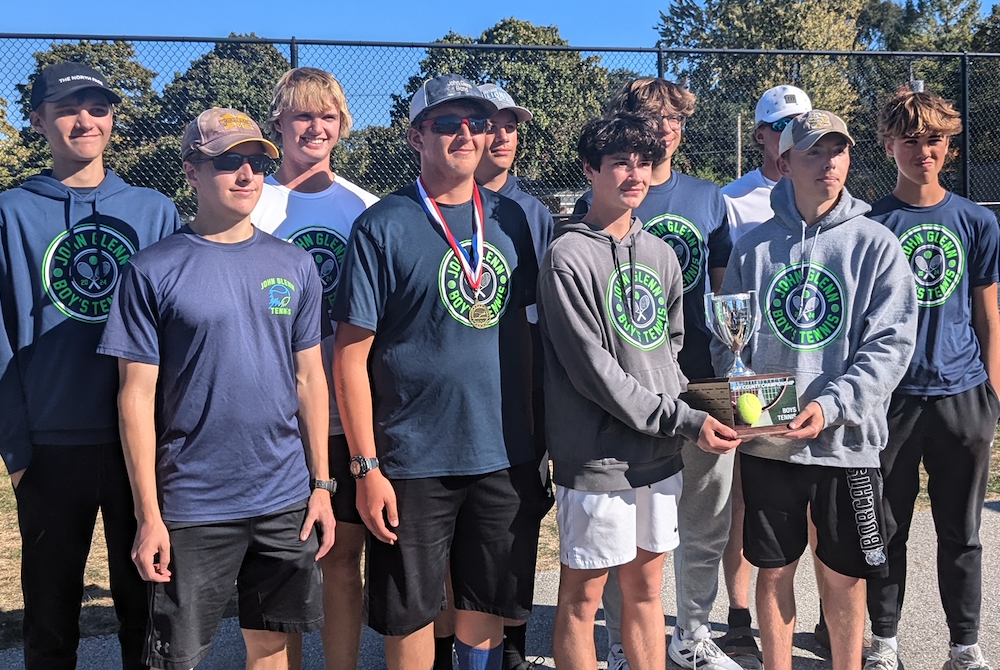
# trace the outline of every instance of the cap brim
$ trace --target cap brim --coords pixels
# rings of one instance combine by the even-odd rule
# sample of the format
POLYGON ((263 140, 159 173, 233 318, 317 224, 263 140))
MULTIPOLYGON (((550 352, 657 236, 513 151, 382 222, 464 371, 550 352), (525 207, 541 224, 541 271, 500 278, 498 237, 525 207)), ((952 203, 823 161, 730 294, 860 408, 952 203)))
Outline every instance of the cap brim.
POLYGON ((96 90, 104 94, 111 104, 121 104, 122 98, 116 93, 110 89, 91 84, 65 88, 56 94, 47 96, 41 102, 56 102, 84 90, 91 89, 96 90))
POLYGON ((823 137, 830 134, 836 134, 844 136, 847 139, 849 146, 855 146, 855 141, 850 135, 839 130, 827 129, 822 129, 811 133, 790 148, 792 151, 802 152, 808 150, 823 137))
POLYGON ((470 97, 458 97, 447 99, 426 107, 417 114, 417 116, 447 104, 458 103, 470 104, 480 109, 488 117, 492 117, 499 109, 495 103, 491 100, 483 97, 470 97))
POLYGON ((225 142, 226 138, 218 138, 224 141, 218 144, 210 142, 200 146, 195 149, 208 156, 213 157, 221 155, 234 148, 241 145, 254 142, 259 143, 264 147, 265 153, 273 159, 279 158, 279 152, 275 144, 268 140, 263 138, 246 138, 233 142, 225 142))

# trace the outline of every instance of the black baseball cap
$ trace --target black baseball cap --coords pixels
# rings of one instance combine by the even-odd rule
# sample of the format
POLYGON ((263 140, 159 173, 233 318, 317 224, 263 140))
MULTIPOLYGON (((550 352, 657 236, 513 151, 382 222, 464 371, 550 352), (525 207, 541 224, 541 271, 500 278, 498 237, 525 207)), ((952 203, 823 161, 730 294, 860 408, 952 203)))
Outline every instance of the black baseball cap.
POLYGON ((88 88, 100 89, 111 103, 116 105, 122 101, 121 97, 109 87, 105 78, 97 71, 90 67, 78 62, 63 62, 48 66, 39 72, 32 86, 31 97, 31 108, 34 112, 42 103, 57 101, 88 88))

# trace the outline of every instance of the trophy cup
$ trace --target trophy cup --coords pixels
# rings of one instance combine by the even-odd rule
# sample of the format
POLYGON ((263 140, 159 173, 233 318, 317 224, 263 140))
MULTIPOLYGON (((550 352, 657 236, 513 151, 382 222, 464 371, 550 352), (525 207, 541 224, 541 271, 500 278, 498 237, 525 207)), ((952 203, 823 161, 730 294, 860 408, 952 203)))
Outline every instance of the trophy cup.
POLYGON ((727 295, 717 295, 711 292, 704 296, 706 319, 709 330, 734 354, 734 361, 726 373, 725 377, 740 377, 751 376, 755 374, 741 359, 741 353, 760 325, 760 314, 756 291, 751 290, 747 292, 727 295))
POLYGON ((743 438, 761 435, 780 435, 791 430, 786 426, 799 412, 794 374, 757 374, 742 361, 741 352, 751 341, 761 324, 761 313, 756 290, 727 295, 705 294, 704 301, 707 328, 732 352, 734 359, 723 377, 691 382, 682 397, 691 407, 705 411, 735 430, 743 438))

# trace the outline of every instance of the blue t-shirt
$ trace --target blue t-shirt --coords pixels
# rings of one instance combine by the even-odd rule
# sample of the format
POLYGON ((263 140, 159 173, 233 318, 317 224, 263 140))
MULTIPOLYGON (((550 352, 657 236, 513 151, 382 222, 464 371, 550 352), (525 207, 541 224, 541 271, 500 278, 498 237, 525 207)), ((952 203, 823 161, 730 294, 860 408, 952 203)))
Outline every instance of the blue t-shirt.
POLYGON ((981 360, 979 342, 972 325, 971 297, 973 288, 998 282, 998 261, 1000 257, 1000 229, 993 212, 949 191, 941 203, 928 207, 910 206, 891 194, 875 203, 869 216, 885 225, 899 238, 913 274, 917 289, 918 327, 915 351, 907 372, 897 389, 902 394, 923 396, 952 395, 974 388, 988 378, 981 360))
POLYGON ((186 226, 177 233, 133 256, 126 267, 98 352, 120 358, 159 366, 157 397, 157 482, 164 521, 197 523, 248 518, 270 513, 309 497, 309 477, 297 417, 299 407, 293 354, 319 344, 323 288, 308 252, 255 229, 250 239, 230 245, 205 240, 186 226))
MULTIPOLYGON (((517 177, 509 175, 503 186, 496 192, 518 203, 524 211, 530 231, 539 267, 551 242, 554 229, 554 221, 551 213, 538 199, 522 190, 517 177)), ((530 324, 537 327, 538 319, 537 310, 534 305, 527 308, 527 317, 530 324)), ((535 352, 536 358, 539 352, 535 352)))
MULTIPOLYGON (((387 477, 403 479, 489 473, 532 460, 533 447, 528 426, 519 308, 534 303, 537 267, 528 226, 521 206, 480 187, 485 219, 484 275, 478 296, 468 285, 460 265, 442 232, 422 208, 414 185, 408 185, 372 206, 357 219, 349 241, 333 311, 334 319, 375 332, 368 368, 373 388, 374 434, 380 464, 387 477), (489 327, 481 330, 472 326, 467 316, 475 301, 486 305, 490 314, 489 327)), ((473 204, 439 207, 455 238, 468 249, 473 232, 473 204)))
MULTIPOLYGON (((709 345, 713 336, 707 327, 703 296, 710 291, 709 270, 727 266, 732 247, 727 218, 727 208, 720 188, 713 183, 672 170, 670 179, 662 184, 650 187, 644 200, 632 213, 644 223, 644 229, 667 242, 676 253, 681 267, 684 295, 684 314, 685 334, 683 346, 678 358, 682 371, 690 380, 715 377, 709 345)), ((576 204, 574 215, 584 215, 590 208, 594 194, 589 190, 576 204)))

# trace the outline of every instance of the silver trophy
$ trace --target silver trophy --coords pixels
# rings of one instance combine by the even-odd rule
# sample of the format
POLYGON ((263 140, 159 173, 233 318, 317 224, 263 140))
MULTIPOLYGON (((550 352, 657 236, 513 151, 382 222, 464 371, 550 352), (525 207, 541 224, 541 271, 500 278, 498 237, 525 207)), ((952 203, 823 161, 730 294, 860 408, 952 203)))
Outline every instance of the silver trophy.
POLYGON ((744 293, 721 295, 709 293, 704 296, 707 327, 734 355, 734 361, 724 376, 728 377, 740 377, 754 375, 753 371, 743 363, 740 354, 760 325, 760 314, 756 291, 752 290, 744 293))

